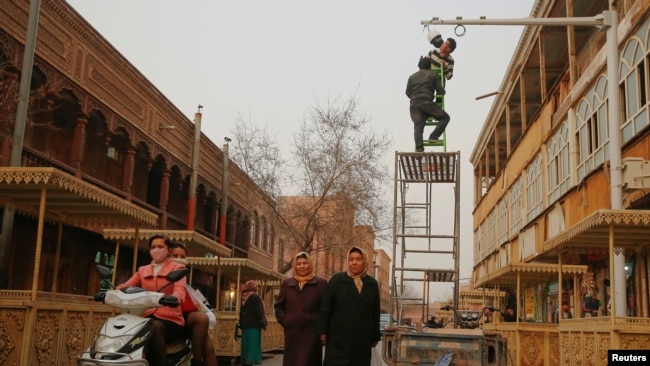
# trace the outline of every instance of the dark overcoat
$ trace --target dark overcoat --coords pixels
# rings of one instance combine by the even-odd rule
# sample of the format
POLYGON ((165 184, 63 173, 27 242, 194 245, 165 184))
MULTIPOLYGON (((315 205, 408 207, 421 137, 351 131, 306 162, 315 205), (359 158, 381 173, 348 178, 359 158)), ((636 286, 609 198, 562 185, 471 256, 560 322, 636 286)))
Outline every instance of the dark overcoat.
POLYGON ((365 275, 362 279, 362 290, 359 294, 352 278, 348 276, 346 272, 341 272, 334 275, 329 281, 322 301, 319 323, 319 333, 326 335, 326 348, 323 366, 369 366, 371 362, 371 355, 372 345, 380 340, 381 336, 379 324, 380 314, 380 300, 378 283, 373 277, 365 275))
POLYGON ((260 297, 255 292, 248 297, 248 299, 245 304, 241 305, 239 320, 239 324, 241 328, 260 328, 265 330, 267 326, 267 321, 263 303, 260 297))
POLYGON ((294 277, 283 280, 279 293, 274 304, 276 319, 284 327, 284 349, 283 366, 304 366, 321 365, 322 359, 322 346, 317 329, 320 308, 327 283, 325 279, 316 276, 304 284, 301 290, 297 281, 294 277))

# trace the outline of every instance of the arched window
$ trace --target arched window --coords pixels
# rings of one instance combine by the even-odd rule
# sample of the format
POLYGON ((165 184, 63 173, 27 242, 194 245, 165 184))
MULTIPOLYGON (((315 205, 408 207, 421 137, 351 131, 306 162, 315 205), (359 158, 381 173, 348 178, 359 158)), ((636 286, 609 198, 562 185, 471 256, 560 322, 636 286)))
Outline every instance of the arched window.
POLYGON ((579 182, 588 174, 609 158, 608 151, 609 138, 608 131, 607 105, 606 100, 607 80, 602 75, 595 84, 587 92, 578 105, 576 112, 576 136, 578 157, 577 176, 579 182))
POLYGON ((548 176, 549 198, 548 202, 549 206, 567 191, 571 184, 571 180, 569 160, 569 135, 567 122, 564 122, 555 134, 549 139, 547 147, 547 166, 548 176))
POLYGON ((268 220, 266 223, 265 237, 266 235, 265 242, 264 251, 271 253, 272 241, 273 240, 271 224, 268 220))
POLYGON ((650 21, 646 21, 640 29, 630 39, 623 50, 620 61, 619 70, 619 78, 620 82, 619 87, 624 105, 622 106, 623 112, 621 123, 622 135, 622 142, 624 143, 628 141, 643 129, 648 126, 648 103, 649 99, 648 84, 648 42, 650 42, 650 37, 648 37, 648 25, 650 21))
POLYGON ((269 254, 273 254, 274 252, 274 245, 275 233, 273 225, 272 226, 270 222, 268 225, 268 236, 269 238, 267 251, 269 254))
POLYGON ((522 226, 523 209, 522 190, 522 180, 520 176, 512 185, 509 190, 509 195, 508 200, 510 204, 510 211, 509 209, 511 219, 510 224, 510 236, 514 235, 518 233, 522 226))
POLYGON ((531 222, 534 218, 540 214, 544 206, 541 161, 541 154, 538 154, 534 161, 526 168, 526 199, 527 206, 526 216, 527 222, 531 222))
POLYGON ((251 218, 250 229, 250 246, 254 247, 256 243, 256 239, 258 219, 258 215, 256 211, 253 211, 251 218))
POLYGON ((496 223, 496 210, 491 210, 487 217, 487 234, 486 241, 487 249, 488 253, 492 253, 496 247, 496 229, 495 225, 496 223))
POLYGON ((508 241, 508 229, 507 206, 507 195, 503 195, 505 196, 497 203, 497 244, 501 245, 502 244, 508 241))
POLYGON ((257 235, 256 247, 262 250, 264 250, 265 233, 266 225, 266 218, 260 216, 259 221, 258 228, 259 230, 257 234, 258 236, 257 235))

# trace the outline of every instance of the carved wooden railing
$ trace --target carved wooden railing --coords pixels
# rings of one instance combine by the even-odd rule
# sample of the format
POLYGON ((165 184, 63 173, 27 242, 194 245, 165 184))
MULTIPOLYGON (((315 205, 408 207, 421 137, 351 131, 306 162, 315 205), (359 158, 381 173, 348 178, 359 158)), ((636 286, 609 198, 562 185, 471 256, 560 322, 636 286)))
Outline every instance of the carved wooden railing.
MULTIPOLYGON (((36 301, 32 301, 32 292, 19 290, 0 290, 0 365, 50 365, 76 366, 76 358, 91 342, 98 330, 108 317, 113 315, 116 310, 109 306, 94 302, 87 296, 45 292, 36 292, 36 301)), ((217 316, 217 325, 210 333, 217 355, 236 357, 240 352, 240 342, 234 338, 236 324, 238 320, 237 314, 233 312, 214 312, 217 316)), ((269 325, 263 333, 262 343, 264 353, 283 349, 283 331, 273 315, 267 315, 269 325)))
MULTIPOLYGON (((236 357, 240 355, 241 346, 241 342, 239 338, 235 339, 235 329, 238 322, 238 318, 235 312, 215 312, 217 319, 217 324, 214 329, 210 330, 209 334, 212 339, 217 355, 224 356, 236 357)), ((283 349, 284 339, 283 329, 273 315, 267 315, 268 326, 266 330, 262 331, 262 348, 263 352, 269 352, 283 349)))
POLYGON ((98 329, 114 311, 111 307, 93 302, 86 296, 41 292, 36 293, 36 301, 32 302, 32 291, 0 290, 0 365, 76 365, 76 357, 89 345, 98 329))
POLYGON ((484 324, 482 329, 487 332, 496 332, 508 339, 508 354, 513 364, 528 365, 594 365, 607 366, 607 350, 613 347, 620 349, 650 349, 650 319, 646 318, 616 317, 592 317, 586 318, 563 319, 559 324, 551 323, 505 322, 484 324), (617 337, 616 341, 611 338, 613 334, 617 337), (518 363, 513 361, 519 359, 518 363))

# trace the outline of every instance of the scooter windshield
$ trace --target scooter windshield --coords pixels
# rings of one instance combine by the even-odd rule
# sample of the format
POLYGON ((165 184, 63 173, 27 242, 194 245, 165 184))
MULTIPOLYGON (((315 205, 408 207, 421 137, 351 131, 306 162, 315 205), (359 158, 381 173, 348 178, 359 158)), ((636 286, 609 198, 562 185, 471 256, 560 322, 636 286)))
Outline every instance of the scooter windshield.
POLYGON ((158 303, 163 294, 148 291, 128 294, 118 290, 113 290, 111 291, 107 291, 105 299, 105 304, 121 308, 147 308, 160 306, 158 303))

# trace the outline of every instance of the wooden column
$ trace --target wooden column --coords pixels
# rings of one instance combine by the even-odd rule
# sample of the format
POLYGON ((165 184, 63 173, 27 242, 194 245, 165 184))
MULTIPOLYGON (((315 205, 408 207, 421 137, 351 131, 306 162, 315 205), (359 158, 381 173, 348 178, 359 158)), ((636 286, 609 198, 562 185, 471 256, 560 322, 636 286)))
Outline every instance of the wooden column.
MULTIPOLYGON (((35 253, 30 301, 31 304, 35 304, 37 299, 40 266, 41 262, 44 223, 45 219, 47 188, 41 188, 41 195, 39 209, 35 248, 35 253)), ((37 307, 32 305, 27 307, 23 329, 28 330, 22 343, 22 347, 21 354, 22 354, 21 365, 27 365, 32 364, 31 354, 34 347, 34 337, 36 333, 31 331, 35 328, 36 321, 37 307)))
MULTIPOLYGON (((569 67, 569 88, 573 87, 578 79, 578 65, 576 55, 575 27, 576 26, 567 26, 567 39, 569 67)), ((573 0, 566 0, 566 17, 574 17, 573 6, 573 0)))
POLYGON ((512 146, 511 125, 512 121, 511 120, 511 109, 509 104, 506 104, 505 108, 506 128, 506 153, 508 158, 511 154, 512 146))
POLYGON ((546 76, 545 51, 545 40, 546 36, 544 33, 544 28, 539 32, 539 36, 537 41, 539 52, 539 59, 540 65, 539 69, 540 75, 540 81, 539 85, 541 98, 540 103, 547 98, 546 76))
POLYGON ((634 295, 634 310, 631 316, 635 317, 639 317, 641 313, 642 309, 641 300, 641 286, 639 286, 641 283, 641 275, 640 271, 638 267, 640 263, 640 251, 637 247, 636 252, 636 259, 634 262, 634 287, 629 290, 634 295))
POLYGON ((521 341, 519 325, 519 318, 521 315, 521 305, 520 301, 521 301, 520 295, 521 289, 521 277, 520 279, 521 272, 517 270, 517 281, 516 288, 517 286, 516 299, 517 302, 516 307, 516 335, 515 340, 516 338, 516 364, 521 365, 522 354, 521 347, 521 341))
POLYGON ((635 297, 635 305, 636 307, 634 315, 636 317, 641 317, 648 318, 648 295, 647 264, 647 259, 644 248, 636 248, 636 259, 634 265, 634 273, 635 279, 633 292, 635 297))
POLYGON ((563 299, 563 293, 564 289, 563 282, 563 270, 562 266, 563 258, 563 254, 561 251, 558 255, 558 302, 557 309, 553 309, 552 315, 558 317, 558 324, 561 320, 561 306, 563 299), (557 311, 557 314, 553 314, 553 313, 557 311))
POLYGON ((526 72, 522 71, 519 76, 520 96, 520 106, 521 120, 522 136, 527 127, 526 104, 526 90, 525 73, 526 72))
POLYGON ((55 258, 54 269, 52 277, 52 292, 55 293, 58 291, 57 283, 58 285, 58 276, 60 263, 61 249, 62 239, 63 227, 63 223, 60 221, 58 221, 57 226, 57 234, 56 249, 55 258))
POLYGON ((646 318, 650 317, 650 313, 648 305, 648 295, 649 297, 648 288, 648 267, 647 254, 646 250, 642 250, 639 254, 639 262, 637 265, 637 267, 640 272, 641 280, 640 293, 638 294, 641 298, 641 311, 639 316, 646 318))

